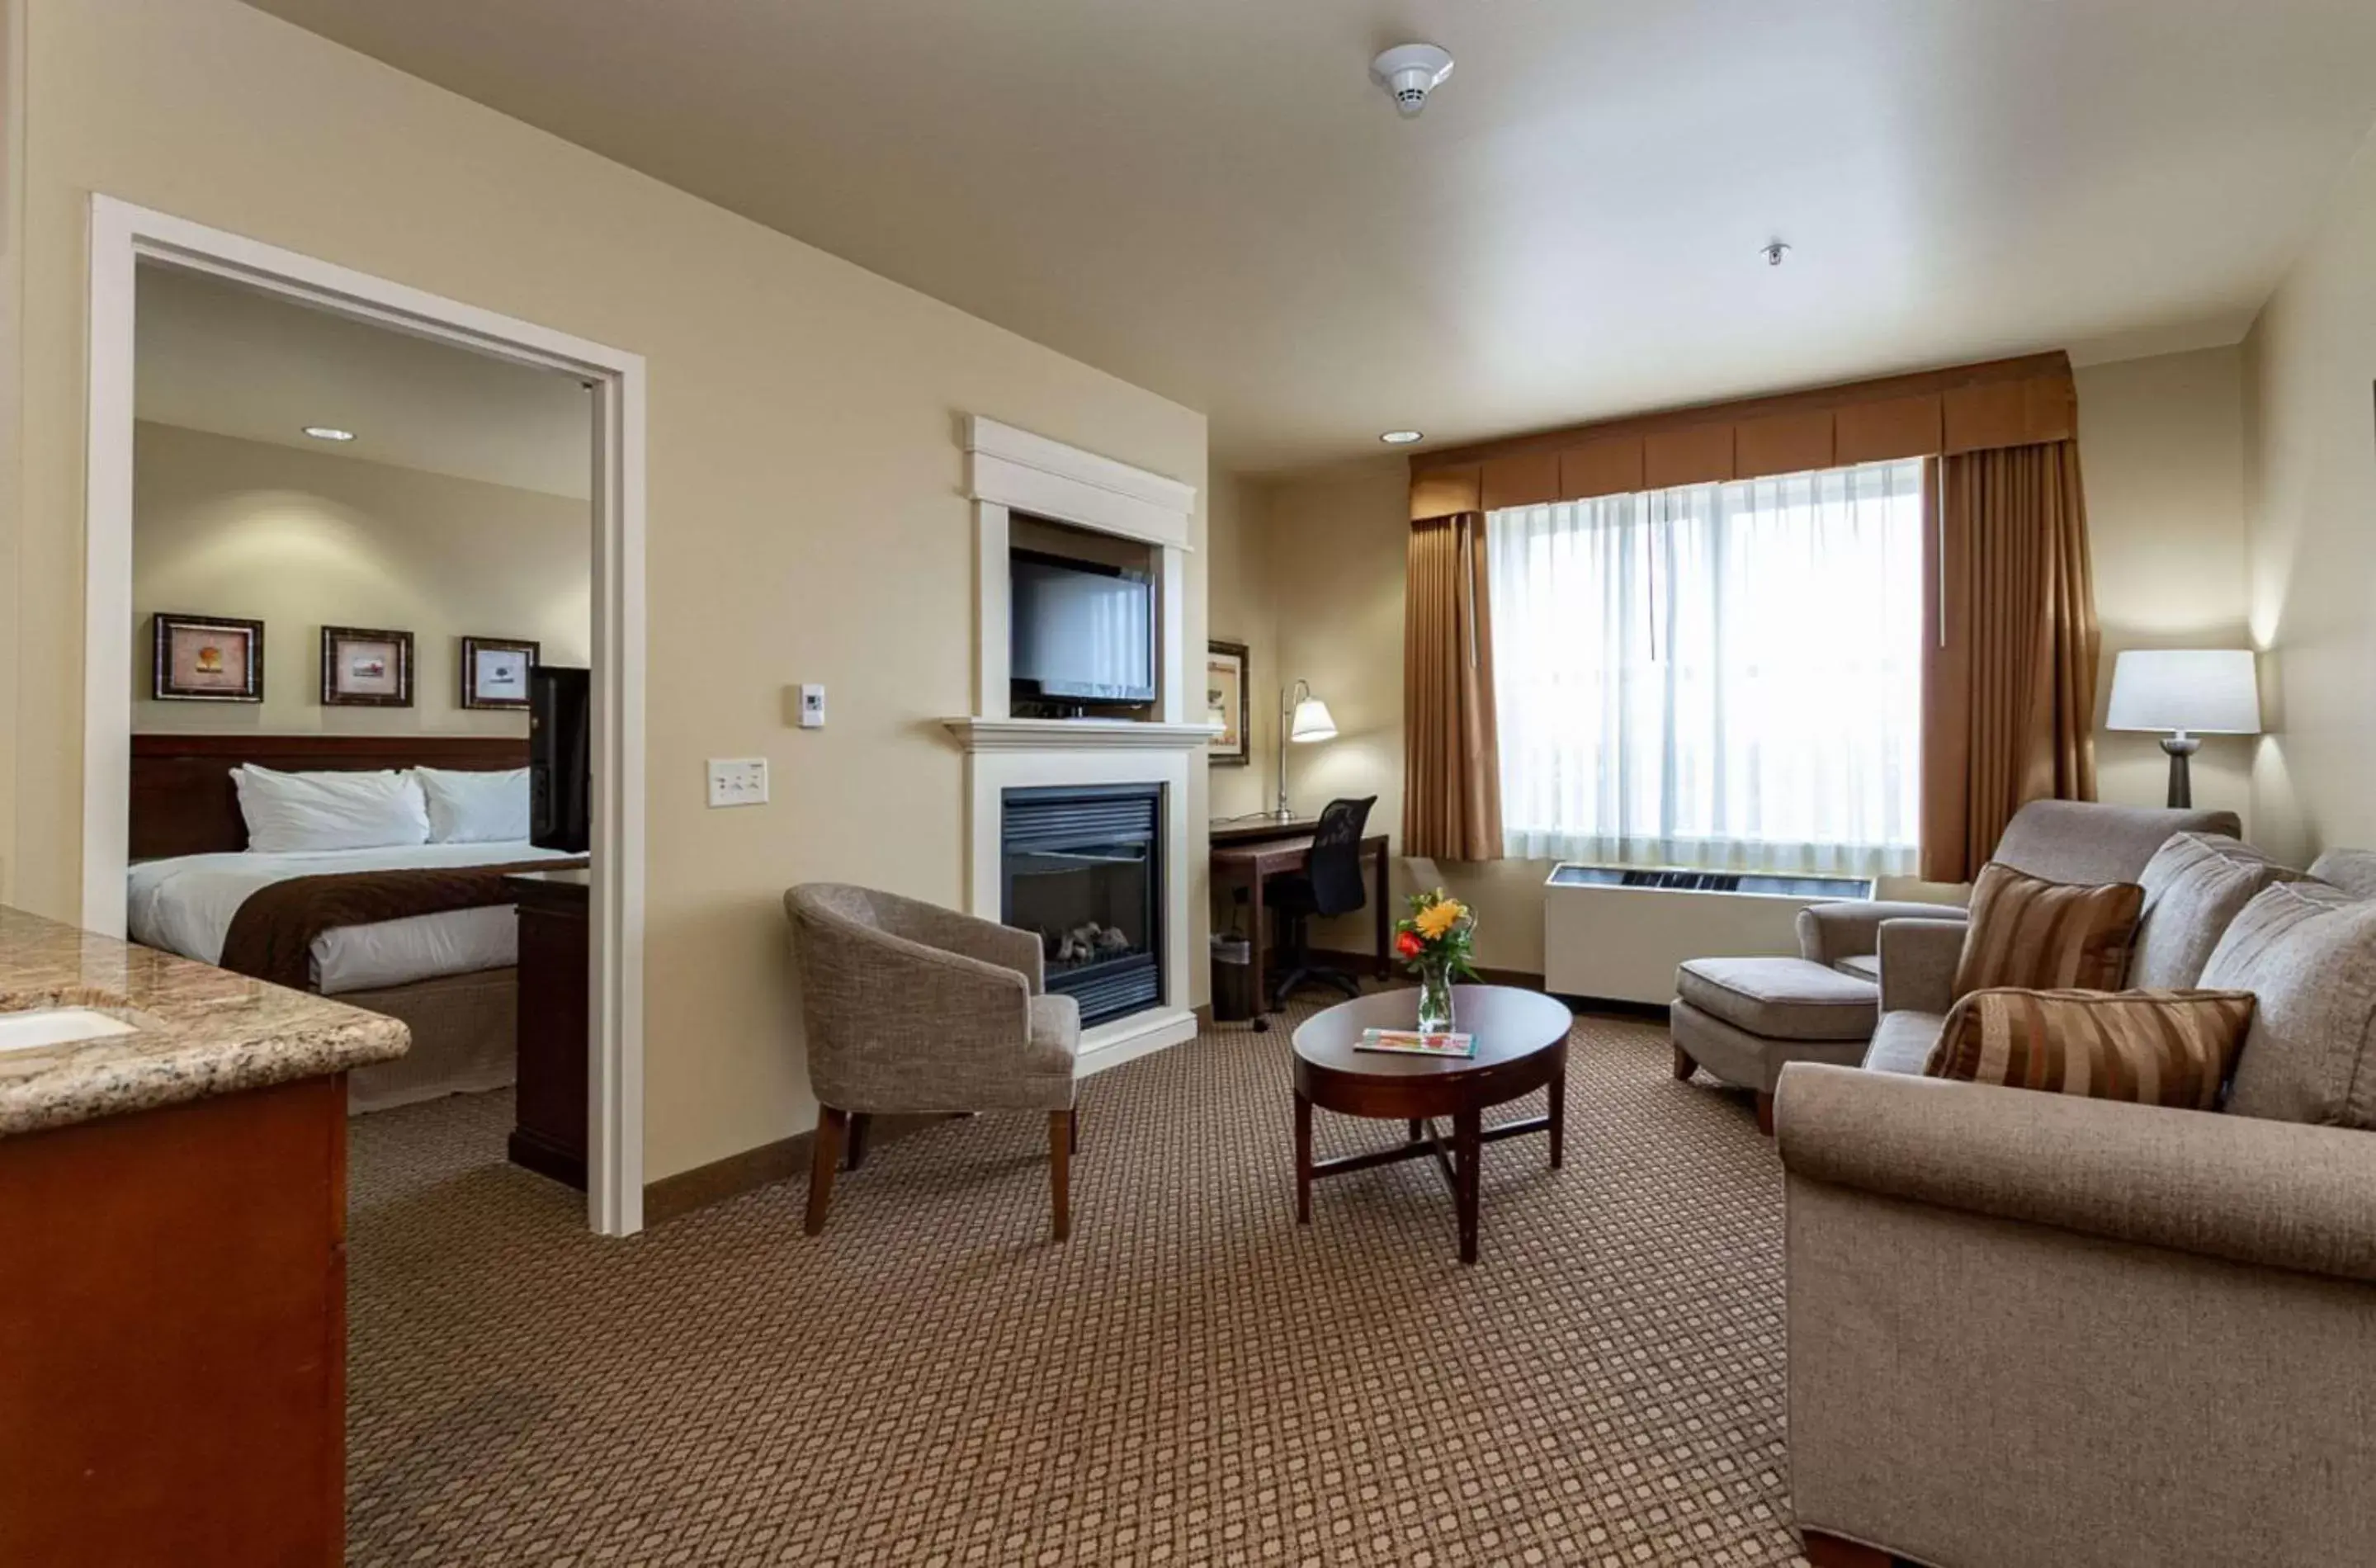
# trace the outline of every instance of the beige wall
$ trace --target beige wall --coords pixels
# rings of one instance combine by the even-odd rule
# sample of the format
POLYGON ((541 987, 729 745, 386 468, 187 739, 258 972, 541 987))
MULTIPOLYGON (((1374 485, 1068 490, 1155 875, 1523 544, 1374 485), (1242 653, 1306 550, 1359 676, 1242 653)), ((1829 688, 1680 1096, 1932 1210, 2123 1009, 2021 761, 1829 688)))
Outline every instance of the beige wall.
MULTIPOLYGON (((230 0, 18 0, 28 7, 23 467, 10 754, 17 777, 2 897, 42 912, 74 915, 79 881, 82 416, 88 198, 96 190, 646 355, 649 365, 646 1170, 655 1179, 802 1131, 812 1123, 778 898, 788 883, 841 877, 955 904, 962 898, 962 759, 935 720, 970 708, 972 531, 956 430, 975 411, 1203 487, 1206 435, 1202 416, 230 0), (763 810, 706 811, 701 758, 749 754, 773 760, 774 802, 763 810), (804 680, 829 685, 831 725, 807 732, 788 725, 782 688, 804 680)), ((1191 556, 1188 636, 1206 639, 1202 548, 1191 556)), ((1189 874, 1203 909, 1202 828, 1189 874)), ((1189 809, 1201 824, 1206 790, 1194 776, 1189 809)))
POLYGON ((1210 813, 1217 818, 1251 814, 1267 809, 1272 802, 1278 690, 1281 683, 1269 563, 1265 552, 1266 497, 1261 486, 1241 477, 1216 471, 1208 502, 1209 638, 1245 644, 1248 649, 1249 763, 1243 766, 1214 766, 1210 770, 1210 813))
MULTIPOLYGON (((2097 714, 2100 797, 2107 802, 2158 806, 2167 800, 2168 759, 2154 736, 2101 730, 2118 651, 2128 647, 2239 647, 2250 645, 2243 517, 2243 351, 2228 347, 2094 366, 2078 371, 2083 465, 2103 650, 2097 714)), ((2251 737, 2208 736, 2191 765, 2196 805, 2235 810, 2251 829, 2251 737)))
POLYGON ((25 50, 23 0, 0 0, 0 901, 5 901, 16 872, 20 757, 23 746, 18 725, 18 685, 30 650, 23 633, 24 573, 22 569, 22 317, 25 95, 24 85, 25 50))
POLYGON ((2376 845, 2376 419, 2371 419, 2371 387, 2376 386, 2376 139, 2348 167, 2312 241, 2265 306, 2246 343, 2247 522, 2251 574, 2251 626, 2262 647, 2265 737, 2256 755, 2252 789, 2257 826, 2271 849, 2306 859, 2323 847, 2376 845))
MULTIPOLYGON (((1400 459, 1382 458, 1276 484, 1268 492, 1267 545, 1282 671, 1308 679, 1340 727, 1336 741, 1289 747, 1290 790, 1297 805, 1313 809, 1333 797, 1376 795, 1371 824, 1399 840, 1401 824, 1404 584, 1408 511, 1407 468, 1400 459)), ((1394 861, 1396 900, 1418 886, 1443 886, 1479 909, 1477 959, 1483 966, 1540 972, 1542 965, 1541 863, 1508 861, 1469 865, 1397 860, 1394 861)), ((1366 953, 1373 947, 1373 926, 1367 912, 1318 926, 1313 939, 1326 948, 1366 953)))
POLYGON ((525 714, 460 707, 458 639, 466 635, 538 641, 544 663, 586 666, 590 657, 591 512, 587 501, 143 422, 136 426, 133 720, 136 731, 528 734, 525 714), (266 623, 266 700, 260 705, 150 700, 150 616, 159 612, 236 616, 266 623), (415 638, 413 707, 330 707, 320 702, 319 631, 324 624, 410 630, 415 638))
MULTIPOLYGON (((2239 645, 2243 639, 2241 353, 2228 348, 2096 367, 2080 374, 2084 463, 2109 679, 2111 652, 2125 646, 2239 645)), ((1374 821, 1400 833, 1403 585, 1408 509, 1405 467, 1387 459, 1264 485, 1265 579, 1284 670, 1306 676, 1330 705, 1342 731, 1336 742, 1290 750, 1296 802, 1314 805, 1333 796, 1377 793, 1374 821)), ((1396 861, 1396 893, 1439 884, 1478 906, 1481 964, 1533 973, 1543 969, 1541 885, 1550 862, 1511 861, 1467 866, 1396 861)), ((2158 805, 2166 789, 2166 760, 2151 736, 2100 735, 2105 799, 2158 805)), ((2195 761, 2198 802, 2245 811, 2251 742, 2213 739, 2195 761)), ((1372 939, 1365 918, 1325 925, 1316 938, 1330 948, 1369 952, 1372 939)), ((1216 575, 1212 612, 1217 624, 1245 613, 1235 585, 1216 575)), ((1894 897, 1942 897, 1950 891, 1911 883, 1885 889, 1894 897)))

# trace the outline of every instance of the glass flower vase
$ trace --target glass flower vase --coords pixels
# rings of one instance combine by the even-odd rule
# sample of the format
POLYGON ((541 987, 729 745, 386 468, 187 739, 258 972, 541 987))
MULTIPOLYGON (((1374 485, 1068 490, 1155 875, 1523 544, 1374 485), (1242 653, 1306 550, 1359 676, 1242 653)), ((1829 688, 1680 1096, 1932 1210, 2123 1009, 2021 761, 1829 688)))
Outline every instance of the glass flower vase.
POLYGON ((1450 959, 1430 956, 1419 960, 1420 992, 1417 1027, 1421 1033, 1450 1033, 1455 1029, 1455 1015, 1452 965, 1450 959))

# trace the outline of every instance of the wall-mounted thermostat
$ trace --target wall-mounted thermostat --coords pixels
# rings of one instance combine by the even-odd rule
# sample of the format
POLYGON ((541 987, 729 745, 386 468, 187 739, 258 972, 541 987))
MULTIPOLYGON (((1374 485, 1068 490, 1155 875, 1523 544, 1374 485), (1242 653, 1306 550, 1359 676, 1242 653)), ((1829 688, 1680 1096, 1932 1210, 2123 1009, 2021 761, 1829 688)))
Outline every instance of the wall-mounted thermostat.
POLYGON ((826 724, 826 687, 821 683, 802 683, 799 689, 798 725, 802 728, 820 728, 826 724))

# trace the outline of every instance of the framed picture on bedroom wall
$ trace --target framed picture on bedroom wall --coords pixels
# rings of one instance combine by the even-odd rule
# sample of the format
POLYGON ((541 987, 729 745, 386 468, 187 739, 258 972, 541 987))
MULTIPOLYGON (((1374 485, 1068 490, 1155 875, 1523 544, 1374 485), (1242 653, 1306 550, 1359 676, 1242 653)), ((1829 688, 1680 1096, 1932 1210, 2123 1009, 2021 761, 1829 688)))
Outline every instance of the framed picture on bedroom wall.
POLYGON ((1208 760, 1214 766, 1246 766, 1249 762, 1247 685, 1248 649, 1246 645, 1216 640, 1209 643, 1206 685, 1206 722, 1219 724, 1222 731, 1209 742, 1208 760))
POLYGON ((321 629, 322 703, 327 706, 413 707, 413 635, 408 631, 327 626, 321 629))
POLYGON ((540 660, 540 645, 537 641, 469 636, 461 638, 461 705, 465 709, 525 710, 529 707, 529 674, 540 660))
POLYGON ((160 612, 153 615, 151 695, 153 699, 255 703, 263 702, 265 624, 262 621, 160 612))

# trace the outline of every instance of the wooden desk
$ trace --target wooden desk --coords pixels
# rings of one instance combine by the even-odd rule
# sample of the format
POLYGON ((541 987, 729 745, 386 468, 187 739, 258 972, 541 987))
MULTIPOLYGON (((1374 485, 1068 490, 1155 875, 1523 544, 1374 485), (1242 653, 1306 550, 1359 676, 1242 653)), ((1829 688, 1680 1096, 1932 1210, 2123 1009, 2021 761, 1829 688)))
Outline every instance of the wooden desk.
POLYGON ((516 1125, 506 1143, 509 1160, 582 1191, 587 1183, 589 1040, 590 873, 583 868, 509 874, 505 885, 517 896, 518 927, 516 1125))
MULTIPOLYGON (((1251 909, 1253 983, 1257 1028, 1262 1028, 1269 1008, 1265 970, 1265 881, 1273 875, 1303 870, 1308 865, 1312 842, 1311 831, 1295 832, 1290 824, 1285 836, 1269 836, 1216 843, 1211 851, 1211 875, 1217 889, 1245 888, 1251 909)), ((1390 891, 1387 836, 1365 836, 1360 848, 1372 859, 1374 869, 1373 909, 1376 942, 1376 972, 1381 979, 1391 975, 1390 891)))
POLYGON ((1209 825, 1209 843, 1214 849, 1265 840, 1312 835, 1316 829, 1317 818, 1296 818, 1282 822, 1266 814, 1253 817, 1216 820, 1209 825))

